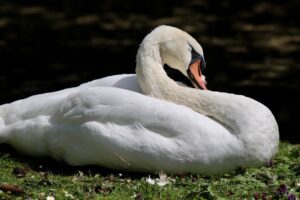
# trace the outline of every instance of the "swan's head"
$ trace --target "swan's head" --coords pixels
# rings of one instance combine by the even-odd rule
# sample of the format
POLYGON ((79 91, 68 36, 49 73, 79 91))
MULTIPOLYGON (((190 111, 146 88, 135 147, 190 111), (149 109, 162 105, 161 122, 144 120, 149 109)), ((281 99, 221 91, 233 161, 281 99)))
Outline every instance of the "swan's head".
POLYGON ((160 26, 152 31, 155 33, 156 32, 159 39, 159 45, 162 62, 175 69, 179 70, 183 74, 190 79, 194 87, 202 89, 207 90, 206 85, 205 77, 202 73, 206 66, 204 58, 203 50, 200 44, 191 36, 187 33, 177 28, 169 26, 160 26))

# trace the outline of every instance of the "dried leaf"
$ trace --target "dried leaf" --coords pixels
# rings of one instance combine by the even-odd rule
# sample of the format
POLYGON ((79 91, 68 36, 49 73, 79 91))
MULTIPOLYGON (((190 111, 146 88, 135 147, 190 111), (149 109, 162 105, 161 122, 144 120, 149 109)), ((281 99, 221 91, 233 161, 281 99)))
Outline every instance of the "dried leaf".
POLYGON ((20 194, 24 192, 24 190, 20 187, 16 185, 8 184, 1 184, 0 186, 0 190, 3 190, 5 192, 9 191, 13 193, 20 194))
POLYGON ((17 178, 21 178, 26 176, 27 170, 23 168, 14 168, 12 172, 17 178))

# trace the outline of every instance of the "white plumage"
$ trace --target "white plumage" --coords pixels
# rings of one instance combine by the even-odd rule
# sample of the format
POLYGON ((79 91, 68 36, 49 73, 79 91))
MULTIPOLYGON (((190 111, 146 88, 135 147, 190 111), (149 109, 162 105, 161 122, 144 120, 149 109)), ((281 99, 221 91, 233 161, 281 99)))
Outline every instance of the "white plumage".
POLYGON ((58 160, 63 160, 72 165, 99 165, 110 168, 125 170, 150 172, 162 170, 172 173, 182 173, 187 172, 208 174, 228 171, 240 166, 258 166, 271 159, 277 150, 279 139, 278 126, 271 112, 263 105, 249 98, 243 96, 217 92, 194 89, 181 86, 169 78, 163 70, 163 63, 180 70, 185 76, 191 60, 191 47, 203 56, 202 48, 193 38, 186 33, 176 28, 167 26, 160 26, 153 31, 145 38, 140 47, 137 56, 137 75, 117 75, 97 80, 72 88, 51 93, 41 94, 0 106, 0 143, 8 143, 20 152, 34 156, 50 156, 58 160))

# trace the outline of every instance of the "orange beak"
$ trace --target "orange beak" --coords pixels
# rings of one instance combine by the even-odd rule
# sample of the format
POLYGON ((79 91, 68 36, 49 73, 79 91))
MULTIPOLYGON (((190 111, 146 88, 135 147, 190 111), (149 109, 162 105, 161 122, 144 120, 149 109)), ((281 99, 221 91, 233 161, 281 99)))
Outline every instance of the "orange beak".
POLYGON ((189 67, 188 71, 188 75, 194 87, 197 88, 205 90, 207 90, 206 86, 206 82, 204 76, 202 75, 201 68, 201 62, 200 60, 196 60, 196 61, 190 64, 189 67))

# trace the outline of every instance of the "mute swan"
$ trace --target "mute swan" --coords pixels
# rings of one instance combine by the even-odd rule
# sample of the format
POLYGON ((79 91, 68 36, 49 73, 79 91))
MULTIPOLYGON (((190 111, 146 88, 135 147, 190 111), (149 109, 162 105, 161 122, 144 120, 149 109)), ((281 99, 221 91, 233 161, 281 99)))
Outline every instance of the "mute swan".
POLYGON ((8 143, 20 152, 33 156, 50 156, 58 160, 63 160, 72 165, 98 165, 110 168, 133 171, 151 172, 161 170, 171 173, 182 173, 186 172, 208 174, 224 172, 234 169, 239 166, 259 166, 271 159, 277 151, 279 140, 279 136, 277 123, 269 109, 260 103, 244 96, 206 90, 204 77, 202 73, 205 63, 202 49, 195 39, 182 30, 168 26, 159 26, 146 36, 139 48, 136 61, 136 75, 120 75, 108 77, 90 82, 77 87, 51 93, 41 94, 0 106, 0 143, 8 143), (168 77, 163 69, 164 63, 180 71, 192 81, 193 85, 201 90, 181 86, 168 77))

